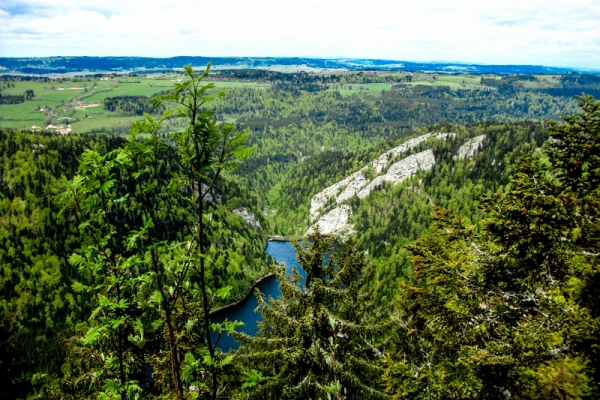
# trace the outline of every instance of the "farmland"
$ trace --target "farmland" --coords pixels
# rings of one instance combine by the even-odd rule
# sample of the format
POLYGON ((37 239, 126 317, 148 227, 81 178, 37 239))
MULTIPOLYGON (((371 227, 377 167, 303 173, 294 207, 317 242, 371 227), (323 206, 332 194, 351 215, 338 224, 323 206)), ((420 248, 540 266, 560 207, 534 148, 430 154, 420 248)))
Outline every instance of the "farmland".
MULTIPOLYGON (((451 107, 467 107, 472 111, 485 107, 489 118, 504 120, 518 118, 537 119, 547 117, 557 118, 558 111, 566 99, 582 93, 595 94, 600 93, 600 86, 595 76, 571 75, 482 75, 421 72, 379 71, 328 71, 320 73, 295 72, 285 73, 267 70, 246 70, 235 69, 219 71, 207 77, 216 87, 230 92, 226 99, 215 103, 221 120, 254 129, 262 129, 266 124, 287 125, 307 119, 299 109, 311 109, 328 97, 327 104, 314 115, 331 114, 340 101, 350 108, 339 115, 339 122, 366 118, 352 108, 353 103, 371 104, 374 108, 370 118, 380 109, 387 111, 380 119, 399 126, 410 126, 409 117, 405 114, 415 107, 432 107, 437 110, 440 101, 451 107)), ((106 132, 111 133, 126 133, 131 122, 141 118, 143 113, 157 114, 161 112, 152 108, 148 100, 158 93, 169 90, 183 77, 176 72, 135 75, 99 74, 83 78, 65 75, 29 80, 23 77, 0 78, 0 128, 27 129, 54 129, 62 133, 106 132)), ((458 110, 456 115, 444 108, 439 121, 452 120, 463 111, 458 110)), ((178 121, 169 121, 169 129, 178 129, 178 121)), ((480 120, 483 116, 474 116, 466 121, 480 120)))
MULTIPOLYGON (((68 123, 72 132, 87 132, 117 125, 127 125, 141 116, 123 116, 106 110, 103 106, 104 100, 109 97, 138 96, 150 97, 160 92, 171 89, 175 80, 180 79, 180 75, 166 76, 157 76, 128 78, 118 77, 74 79, 62 79, 43 81, 10 80, 9 84, 0 85, 2 96, 18 96, 31 89, 35 94, 32 99, 18 104, 0 104, 0 128, 35 129, 44 128, 50 125, 66 129, 68 123)), ((214 82, 217 88, 228 89, 242 87, 267 88, 269 83, 239 82, 214 82)))

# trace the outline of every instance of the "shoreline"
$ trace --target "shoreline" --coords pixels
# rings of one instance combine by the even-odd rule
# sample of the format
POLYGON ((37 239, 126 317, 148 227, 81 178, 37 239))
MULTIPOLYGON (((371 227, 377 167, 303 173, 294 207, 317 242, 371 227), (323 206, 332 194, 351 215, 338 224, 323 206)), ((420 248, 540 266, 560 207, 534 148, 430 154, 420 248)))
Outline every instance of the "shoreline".
MULTIPOLYGON (((209 312, 209 316, 219 312, 238 305, 242 302, 246 300, 251 295, 258 284, 267 278, 276 275, 272 272, 267 272, 266 274, 261 276, 254 281, 249 290, 241 299, 220 307, 214 309, 209 312)), ((275 236, 267 236, 267 242, 291 242, 298 239, 293 239, 287 238, 283 236, 275 236)), ((265 250, 266 252, 266 245, 265 250)))
POLYGON ((268 236, 267 238, 267 242, 290 242, 293 240, 282 236, 268 236))
POLYGON ((254 290, 259 283, 268 278, 275 275, 273 272, 267 272, 266 274, 258 278, 252 285, 249 290, 244 297, 239 300, 220 307, 212 310, 209 312, 209 316, 221 311, 223 311, 231 307, 237 306, 244 301, 251 295, 252 295, 254 290))

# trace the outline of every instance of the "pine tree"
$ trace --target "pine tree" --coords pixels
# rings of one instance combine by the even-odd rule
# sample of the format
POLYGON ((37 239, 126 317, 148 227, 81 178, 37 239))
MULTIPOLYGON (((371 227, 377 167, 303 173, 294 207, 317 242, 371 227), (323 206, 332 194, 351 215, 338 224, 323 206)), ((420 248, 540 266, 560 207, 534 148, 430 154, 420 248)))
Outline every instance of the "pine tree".
POLYGON ((265 298, 258 292, 259 307, 264 318, 259 327, 259 334, 255 337, 233 333, 243 343, 242 352, 252 370, 251 378, 261 377, 262 383, 254 386, 253 398, 303 399, 310 398, 352 399, 385 397, 379 386, 381 371, 378 360, 382 355, 378 348, 378 337, 383 325, 380 321, 372 322, 369 313, 369 293, 362 290, 371 276, 364 255, 358 250, 352 240, 347 240, 336 249, 331 238, 325 239, 317 232, 307 238, 307 247, 303 248, 299 243, 295 243, 299 263, 306 272, 305 282, 296 270, 291 277, 286 275, 282 265, 275 269, 275 273, 280 283, 282 296, 275 300, 265 298), (332 254, 327 261, 327 253, 332 254))
POLYGON ((404 286, 396 316, 397 328, 387 362, 388 367, 384 380, 393 398, 583 398, 597 392, 599 318, 597 303, 598 262, 599 160, 597 151, 600 141, 600 104, 591 98, 583 96, 580 100, 581 114, 564 118, 564 124, 550 123, 546 133, 553 139, 546 144, 544 152, 522 158, 506 192, 483 198, 483 206, 486 216, 482 230, 466 227, 459 219, 444 211, 438 213, 438 230, 430 237, 423 237, 412 248, 415 273, 410 283, 404 286))

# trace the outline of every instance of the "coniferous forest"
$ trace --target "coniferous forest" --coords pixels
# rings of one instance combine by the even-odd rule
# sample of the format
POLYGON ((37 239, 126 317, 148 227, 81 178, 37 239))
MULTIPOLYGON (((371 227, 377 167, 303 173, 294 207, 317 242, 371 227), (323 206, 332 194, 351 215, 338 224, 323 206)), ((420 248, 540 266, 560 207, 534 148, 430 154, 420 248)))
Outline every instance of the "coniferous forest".
MULTIPOLYGON (((530 75, 485 76, 478 87, 410 85, 391 73, 297 74, 235 70, 210 74, 210 65, 202 72, 185 65, 183 78, 156 95, 107 97, 102 105, 113 113, 144 116, 127 127, 80 135, 0 128, 0 397, 32 399, 600 399, 600 102, 588 94, 598 94, 600 82, 595 75, 567 74, 552 78, 556 86, 538 86, 543 79, 530 75), (349 210, 348 229, 329 235, 319 229, 311 201, 318 193, 357 172, 377 183, 365 198, 355 194, 337 202, 349 210), (282 295, 274 300, 254 290, 262 318, 257 335, 241 334, 239 321, 214 322, 213 311, 246 297, 256 280, 270 273, 277 277, 282 295), (293 243, 305 276, 287 273, 264 252, 269 234, 304 239, 293 243), (381 179, 400 161, 427 153, 436 161, 416 169, 399 182, 381 179), (268 88, 247 87, 219 90, 213 81, 237 80, 268 82, 268 88), (223 352, 218 343, 225 334, 240 342, 240 349, 223 352), (389 82, 390 88, 374 94, 358 87, 389 82), (384 169, 369 167, 373 161, 387 154, 384 169), (418 143, 399 154, 391 150, 411 141, 418 143)), ((333 196, 316 211, 322 215, 337 205, 333 196)))

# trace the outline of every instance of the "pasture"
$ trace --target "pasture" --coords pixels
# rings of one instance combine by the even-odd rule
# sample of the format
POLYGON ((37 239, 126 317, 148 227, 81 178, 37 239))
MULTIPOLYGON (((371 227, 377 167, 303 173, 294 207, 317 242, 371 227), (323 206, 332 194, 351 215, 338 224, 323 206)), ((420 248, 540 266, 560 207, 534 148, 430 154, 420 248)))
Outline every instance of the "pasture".
MULTIPOLYGON (((90 78, 71 80, 65 80, 59 79, 46 82, 20 81, 11 81, 9 87, 4 83, 0 81, 0 88, 3 96, 20 96, 28 90, 34 90, 34 98, 19 104, 0 104, 0 127, 16 129, 30 129, 34 126, 38 127, 44 127, 49 124, 63 124, 65 120, 69 121, 73 132, 78 133, 98 130, 116 125, 128 124, 143 117, 116 115, 106 110, 103 104, 104 100, 109 97, 128 96, 143 96, 150 97, 160 92, 171 90, 175 82, 182 77, 174 74, 173 76, 127 77, 119 77, 108 79, 90 78), (83 105, 97 105, 92 107, 78 108, 83 105)), ((225 89, 242 87, 261 88, 268 88, 270 84, 246 82, 218 82, 213 82, 217 88, 225 89)))

